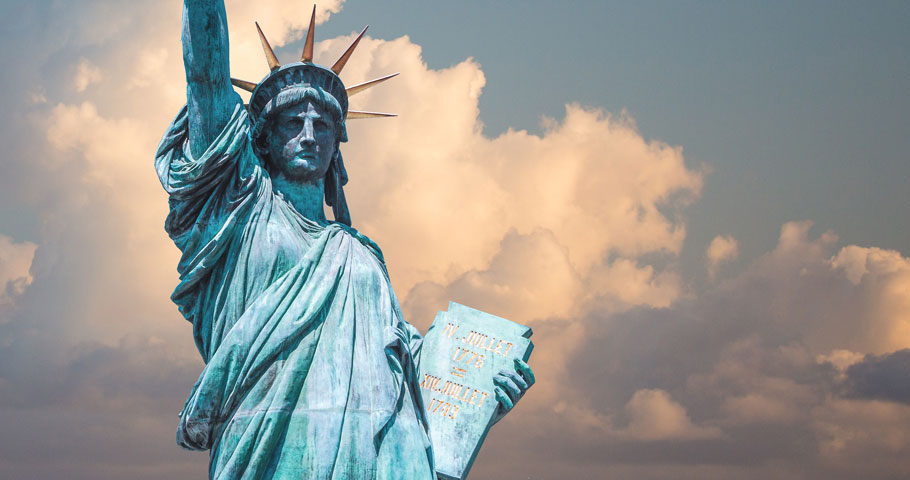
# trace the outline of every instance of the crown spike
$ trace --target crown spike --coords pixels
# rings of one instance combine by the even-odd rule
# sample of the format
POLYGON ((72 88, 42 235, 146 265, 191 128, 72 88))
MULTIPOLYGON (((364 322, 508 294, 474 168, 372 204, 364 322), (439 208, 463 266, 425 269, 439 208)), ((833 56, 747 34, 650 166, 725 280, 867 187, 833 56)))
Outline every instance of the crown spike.
POLYGON ((269 65, 270 70, 274 71, 281 66, 273 50, 258 24, 258 22, 254 22, 258 32, 267 61, 269 65))
POLYGON ((257 84, 252 82, 247 81, 233 78, 229 79, 233 85, 241 89, 245 90, 249 92, 253 92, 257 86, 257 84))
POLYGON ((369 27, 368 24, 359 35, 355 39, 347 49, 331 68, 331 69, 336 75, 340 74, 345 65, 352 54, 354 50, 365 33, 369 27))
POLYGON ((374 112, 362 111, 349 110, 346 116, 346 120, 356 119, 375 118, 397 117, 397 114, 389 113, 374 112))
POLYGON ((369 88, 378 84, 384 81, 399 75, 400 71, 392 74, 372 80, 356 85, 346 88, 347 95, 350 97, 369 88))
POLYGON ((303 50, 301 58, 301 62, 312 62, 313 58, 314 44, 314 37, 315 21, 316 5, 314 4, 303 50))

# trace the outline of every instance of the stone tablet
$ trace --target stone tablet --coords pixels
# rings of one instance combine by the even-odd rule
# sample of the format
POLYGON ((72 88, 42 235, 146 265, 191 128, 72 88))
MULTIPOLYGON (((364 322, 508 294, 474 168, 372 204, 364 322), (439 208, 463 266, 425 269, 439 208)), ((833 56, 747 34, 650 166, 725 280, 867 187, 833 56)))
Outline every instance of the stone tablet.
POLYGON ((533 348, 531 328, 450 301, 448 311, 439 311, 425 338, 422 349, 419 373, 421 391, 428 418, 435 459, 435 466, 440 479, 465 479, 471 466, 490 427, 498 406, 494 393, 493 377, 502 370, 515 371, 514 359, 527 361, 533 348))

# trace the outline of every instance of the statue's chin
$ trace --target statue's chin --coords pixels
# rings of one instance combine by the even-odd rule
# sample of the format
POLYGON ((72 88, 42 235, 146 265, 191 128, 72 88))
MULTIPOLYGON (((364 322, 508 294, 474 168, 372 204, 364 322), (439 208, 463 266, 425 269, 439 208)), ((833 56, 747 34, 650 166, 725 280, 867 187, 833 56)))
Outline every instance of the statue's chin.
POLYGON ((294 158, 286 163, 279 169, 281 174, 289 180, 301 183, 312 183, 324 177, 327 171, 327 166, 324 167, 317 164, 318 160, 305 158, 294 158))

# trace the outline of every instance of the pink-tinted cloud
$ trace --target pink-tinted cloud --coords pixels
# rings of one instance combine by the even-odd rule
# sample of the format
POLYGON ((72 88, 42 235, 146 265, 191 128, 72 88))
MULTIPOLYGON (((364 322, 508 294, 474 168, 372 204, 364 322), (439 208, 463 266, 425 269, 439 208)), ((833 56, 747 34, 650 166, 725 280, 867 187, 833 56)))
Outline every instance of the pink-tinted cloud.
POLYGON ((20 296, 31 283, 33 279, 29 271, 37 245, 30 242, 16 242, 8 236, 0 234, 0 323, 4 322, 3 309, 12 307, 14 298, 20 296))
POLYGON ((706 251, 706 261, 709 278, 713 280, 716 276, 721 265, 736 259, 739 253, 738 241, 731 235, 717 235, 710 243, 706 251))

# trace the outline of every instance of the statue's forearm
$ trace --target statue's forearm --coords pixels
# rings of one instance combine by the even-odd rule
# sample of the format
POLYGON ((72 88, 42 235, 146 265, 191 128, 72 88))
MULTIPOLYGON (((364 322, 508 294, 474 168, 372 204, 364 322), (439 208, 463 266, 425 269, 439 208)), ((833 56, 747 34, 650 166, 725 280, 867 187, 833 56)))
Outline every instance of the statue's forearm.
POLYGON ((213 83, 217 81, 229 79, 228 60, 228 36, 224 3, 220 0, 184 0, 182 38, 184 64, 188 83, 213 83))
POLYGON ((222 0, 184 0, 182 37, 184 65, 186 73, 190 144, 192 155, 197 156, 202 154, 230 119, 237 97, 230 84, 228 34, 225 8, 222 0))

